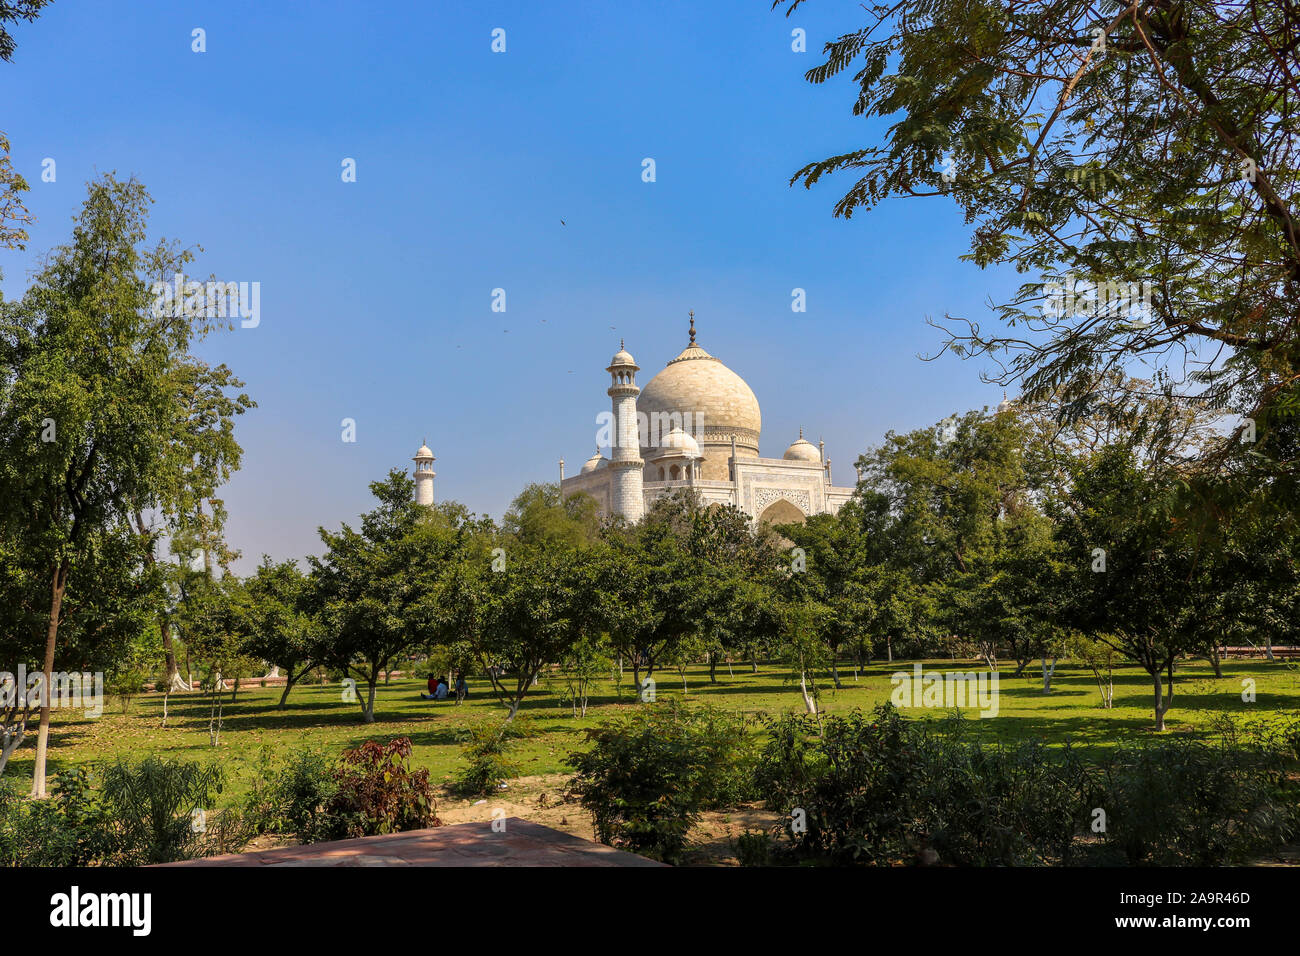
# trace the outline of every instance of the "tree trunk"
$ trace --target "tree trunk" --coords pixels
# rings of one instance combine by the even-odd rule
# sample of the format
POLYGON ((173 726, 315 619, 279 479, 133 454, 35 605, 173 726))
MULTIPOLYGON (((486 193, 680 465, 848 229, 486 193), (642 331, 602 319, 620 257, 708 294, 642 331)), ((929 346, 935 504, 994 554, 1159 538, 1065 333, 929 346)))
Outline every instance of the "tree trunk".
POLYGON ((223 720, 223 703, 221 697, 220 679, 218 679, 214 684, 211 690, 211 696, 209 728, 210 745, 215 746, 219 744, 223 720))
MULTIPOLYGON (((180 680, 179 671, 169 619, 165 612, 160 614, 159 623, 160 634, 165 656, 166 678, 169 686, 174 686, 180 680)), ((152 537, 146 529, 142 513, 138 511, 134 515, 136 532, 142 537, 152 537)), ((145 553, 144 558, 146 564, 152 568, 156 563, 152 542, 145 553)), ((189 690, 188 686, 179 689, 189 690)))
POLYGON ((892 663, 893 659, 892 654, 892 636, 887 636, 887 661, 892 663))
POLYGON ((801 670, 800 679, 800 688, 804 703, 808 713, 815 716, 817 713, 817 706, 815 701, 808 691, 806 680, 806 673, 801 670))
POLYGON ((1222 669, 1220 649, 1217 640, 1210 645, 1209 659, 1216 678, 1220 678, 1224 677, 1222 669))
POLYGON ((179 668, 169 621, 164 613, 159 620, 160 632, 165 654, 166 676, 169 685, 173 684, 180 679, 179 668))
POLYGON ((292 668, 291 667, 286 675, 286 681, 283 693, 277 706, 278 709, 284 709, 290 692, 295 682, 292 672, 292 668))
POLYGON ((1042 664, 1043 694, 1051 694, 1051 681, 1054 675, 1057 658, 1053 657, 1049 668, 1047 657, 1042 657, 1042 664))
POLYGON ((372 673, 368 680, 368 694, 366 702, 363 705, 363 721, 366 723, 373 723, 375 719, 374 716, 374 708, 378 678, 377 674, 372 673))
POLYGON ((709 677, 710 683, 717 683, 716 673, 717 657, 716 653, 711 653, 709 656, 709 677))
POLYGON ((1155 714, 1155 730, 1162 733, 1165 729, 1165 716, 1172 706, 1173 690, 1172 667, 1171 663, 1169 678, 1170 685, 1168 695, 1163 694, 1163 686, 1159 668, 1153 673, 1155 714))
POLYGON ((66 588, 70 562, 65 558, 52 569, 51 594, 51 606, 47 627, 47 638, 43 666, 43 683, 31 796, 43 799, 47 794, 46 785, 46 771, 53 682, 53 668, 61 606, 66 588))
POLYGON ((833 649, 832 653, 831 666, 831 672, 835 689, 843 689, 838 671, 837 662, 837 653, 833 649))
MULTIPOLYGON (((31 714, 31 708, 21 708, 17 705, 15 696, 15 704, 9 717, 10 721, 17 720, 17 726, 9 726, 5 728, 3 736, 0 740, 0 776, 2 776, 12 753, 20 746, 26 735, 26 730, 31 714)), ((17 685, 15 680, 15 695, 19 692, 17 685)))
POLYGON ((1154 690, 1154 719, 1155 723, 1154 728, 1157 732, 1161 732, 1165 730, 1162 687, 1160 673, 1153 674, 1154 690))

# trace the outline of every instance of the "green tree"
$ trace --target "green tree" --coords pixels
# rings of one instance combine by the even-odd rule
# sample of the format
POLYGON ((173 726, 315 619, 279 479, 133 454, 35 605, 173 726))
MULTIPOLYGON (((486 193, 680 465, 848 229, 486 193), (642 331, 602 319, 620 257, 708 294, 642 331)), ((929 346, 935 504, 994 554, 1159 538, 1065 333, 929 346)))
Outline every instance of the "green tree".
POLYGON ((434 618, 431 597, 436 594, 436 583, 430 579, 427 548, 440 549, 448 543, 440 540, 431 523, 431 513, 413 501, 414 482, 403 471, 392 470, 384 481, 371 482, 370 489, 380 506, 362 516, 359 531, 344 524, 339 532, 319 531, 327 553, 307 558, 311 567, 311 608, 327 632, 323 651, 332 665, 366 685, 367 692, 358 696, 364 722, 373 722, 377 684, 399 657, 426 638, 434 618))
MULTIPOLYGON (((121 526, 113 526, 91 534, 59 608, 59 642, 54 666, 60 671, 75 674, 107 672, 109 684, 143 638, 152 615, 156 613, 157 574, 144 560, 137 537, 121 526)), ((5 669, 21 664, 27 667, 29 686, 20 687, 15 679, 0 686, 0 774, 26 737, 44 699, 39 692, 41 687, 52 687, 39 665, 45 645, 44 627, 49 617, 48 567, 42 555, 22 551, 19 540, 0 537, 0 660, 7 662, 5 669)), ((82 685, 83 699, 91 689, 82 685)))
POLYGON ((597 567, 583 551, 555 546, 543 548, 516 547, 506 552, 505 559, 486 575, 486 600, 475 645, 480 662, 499 700, 507 709, 505 727, 513 721, 530 687, 537 681, 544 666, 560 661, 575 649, 588 633, 596 629, 597 618, 592 609, 592 589, 597 567))
POLYGON ((1181 655, 1199 649, 1203 625, 1194 613, 1202 597, 1194 589, 1198 550, 1179 525, 1175 483, 1140 470, 1128 449, 1106 448, 1081 465, 1073 483, 1072 506, 1060 516, 1063 558, 1068 565, 1069 598, 1062 615, 1070 625, 1113 647, 1119 653, 1143 667, 1153 681, 1155 730, 1165 730, 1165 716, 1173 704, 1175 662, 1181 655))
MULTIPOLYGON (((1161 392, 1173 403, 1193 401, 1238 417, 1228 439, 1197 450, 1202 463, 1230 460, 1245 445, 1252 453, 1237 464, 1255 471, 1285 473, 1294 466, 1297 445, 1278 434, 1300 406, 1300 342, 1293 309, 1300 296, 1299 144, 1294 136, 1296 84, 1291 47, 1300 19, 1293 4, 1217 4, 1159 0, 1097 4, 1088 0, 946 3, 906 0, 868 8, 867 22, 826 45, 824 61, 805 75, 820 84, 853 67, 854 115, 889 118, 882 141, 810 163, 792 177, 809 187, 841 170, 859 177, 834 208, 843 217, 892 197, 945 196, 957 204, 971 228, 970 260, 980 266, 1006 265, 1038 277, 996 308, 1011 330, 991 335, 970 320, 950 317, 948 345, 960 355, 988 356, 998 361, 997 382, 1020 381, 1031 400, 1056 399, 1067 418, 1111 370, 1129 368, 1139 359, 1154 370, 1151 379, 1113 407, 1121 415, 1147 391, 1161 392)), ((803 0, 775 1, 791 14, 803 0)))
POLYGON ((40 15, 42 8, 48 5, 53 0, 0 0, 0 60, 11 63, 16 47, 16 43, 7 26, 21 21, 32 22, 40 15))
POLYGON ((527 486, 514 500, 504 516, 502 529, 507 537, 526 546, 552 546, 579 547, 591 543, 597 537, 598 523, 595 500, 587 494, 574 494, 562 498, 558 484, 535 484, 527 486))
MULTIPOLYGON (((33 221, 20 195, 29 189, 27 182, 13 167, 10 158, 10 143, 0 131, 0 248, 24 249, 28 235, 23 226, 33 221)), ((23 20, 30 22, 37 18, 42 7, 48 4, 51 0, 0 0, 0 60, 11 63, 16 44, 6 25, 23 20)))
POLYGON ((309 671, 320 663, 325 653, 322 627, 309 611, 306 577, 294 560, 275 562, 265 556, 253 575, 245 581, 249 604, 245 620, 246 633, 244 647, 247 654, 284 669, 286 682, 278 707, 283 708, 292 689, 309 671))
MULTIPOLYGON (((224 546, 223 534, 226 512, 217 492, 242 462, 242 449, 234 437, 234 419, 256 405, 241 391, 243 385, 224 364, 213 366, 189 356, 174 356, 170 371, 178 407, 177 438, 167 448, 169 459, 163 472, 170 482, 156 498, 157 523, 146 523, 143 505, 137 507, 129 517, 138 534, 152 544, 165 533, 185 551, 202 553, 206 573, 211 577, 215 564, 225 569, 236 555, 224 546)), ((189 689, 181 678, 173 641, 171 610, 165 606, 158 623, 169 689, 189 689)), ((147 560, 154 561, 154 547, 149 547, 147 560)))
MULTIPOLYGON (((99 533, 128 522, 134 513, 161 504, 181 482, 174 470, 173 446, 183 441, 187 417, 175 394, 176 364, 187 362, 191 346, 212 327, 203 316, 154 316, 147 281, 189 258, 166 243, 146 247, 148 193, 137 180, 120 181, 109 174, 91 183, 69 244, 53 249, 20 302, 4 304, 0 314, 0 530, 19 550, 43 565, 48 598, 43 671, 53 671, 62 607, 69 584, 99 533)), ((49 709, 41 708, 32 794, 44 796, 49 709)))
POLYGON ((21 194, 28 191, 29 187, 24 177, 13 168, 10 156, 10 142, 4 134, 0 132, 0 248, 24 249, 29 235, 23 227, 33 221, 23 201, 21 194))
POLYGON ((871 651, 870 626, 878 606, 873 600, 871 566, 860 523, 851 504, 846 513, 812 516, 802 525, 783 526, 778 530, 802 550, 791 558, 790 589, 807 600, 815 601, 825 610, 818 618, 823 625, 822 638, 828 650, 831 675, 836 688, 842 687, 837 663, 843 647, 853 648, 855 655, 871 651))

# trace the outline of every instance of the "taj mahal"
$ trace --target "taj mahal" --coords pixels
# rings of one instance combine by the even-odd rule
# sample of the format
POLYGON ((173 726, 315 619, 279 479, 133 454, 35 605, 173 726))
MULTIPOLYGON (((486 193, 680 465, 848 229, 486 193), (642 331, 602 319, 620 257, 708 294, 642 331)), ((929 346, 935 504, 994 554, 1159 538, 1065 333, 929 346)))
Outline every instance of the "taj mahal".
MULTIPOLYGON (((617 515, 636 523, 656 499, 687 488, 704 504, 732 504, 756 521, 770 524, 801 523, 811 514, 836 513, 854 492, 854 487, 834 486, 824 444, 813 445, 800 433, 779 458, 760 457, 761 413, 757 399, 745 380, 696 343, 694 312, 690 313, 689 344, 641 389, 635 380, 640 368, 621 342, 607 369, 612 381, 607 391, 613 410, 607 415, 610 453, 607 459, 599 447, 574 476, 565 476, 563 459, 559 460, 561 493, 566 497, 581 493, 593 497, 602 516, 617 515)), ((414 457, 417 502, 433 504, 434 455, 424 444, 414 457)))

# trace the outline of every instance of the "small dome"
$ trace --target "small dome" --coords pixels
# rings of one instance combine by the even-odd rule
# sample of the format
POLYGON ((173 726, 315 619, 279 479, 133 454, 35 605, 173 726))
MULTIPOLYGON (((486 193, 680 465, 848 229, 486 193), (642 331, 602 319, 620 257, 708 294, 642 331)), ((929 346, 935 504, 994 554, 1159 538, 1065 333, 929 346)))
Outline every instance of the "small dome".
POLYGON ((821 462, 821 456, 818 448, 803 438, 801 433, 799 438, 787 448, 783 456, 784 460, 796 461, 821 462))
POLYGON ((580 467, 580 474, 587 474, 608 466, 608 460, 604 458, 598 448, 595 453, 580 467))
POLYGON ((662 438, 655 458, 672 456, 677 457, 682 456, 694 459, 701 457, 701 452, 698 444, 693 437, 686 433, 680 426, 676 426, 666 435, 662 438))
POLYGON ((630 366, 634 368, 638 368, 632 355, 625 350, 621 340, 619 351, 615 353, 610 362, 610 368, 625 366, 630 366))
POLYGON ((427 444, 422 444, 414 457, 416 459, 433 459, 434 457, 432 451, 428 448, 427 444))

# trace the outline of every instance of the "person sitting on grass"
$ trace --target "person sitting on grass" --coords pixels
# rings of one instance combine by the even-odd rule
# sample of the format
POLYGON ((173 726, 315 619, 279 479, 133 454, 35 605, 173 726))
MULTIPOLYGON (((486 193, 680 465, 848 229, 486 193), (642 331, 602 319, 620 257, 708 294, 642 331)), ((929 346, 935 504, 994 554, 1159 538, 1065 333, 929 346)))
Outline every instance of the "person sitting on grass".
POLYGON ((434 699, 439 701, 446 700, 448 695, 448 682, 444 679, 440 679, 438 682, 437 687, 434 693, 434 699))

